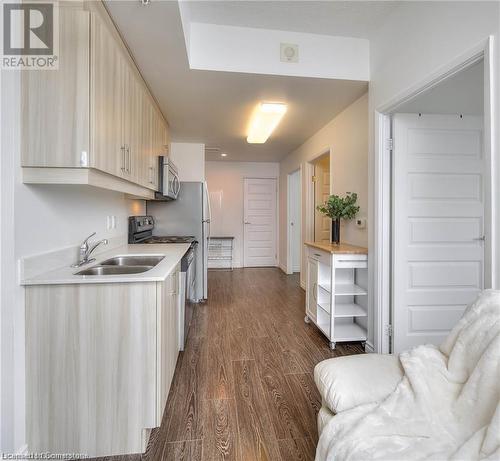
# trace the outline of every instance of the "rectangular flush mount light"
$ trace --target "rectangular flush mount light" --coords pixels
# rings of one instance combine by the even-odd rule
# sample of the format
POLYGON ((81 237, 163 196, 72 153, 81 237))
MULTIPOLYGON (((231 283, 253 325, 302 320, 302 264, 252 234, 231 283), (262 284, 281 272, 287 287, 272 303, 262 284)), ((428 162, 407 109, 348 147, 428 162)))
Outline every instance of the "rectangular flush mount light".
POLYGON ((286 104, 280 103, 260 103, 253 115, 247 137, 247 143, 265 143, 271 134, 277 126, 285 113, 287 109, 286 104))

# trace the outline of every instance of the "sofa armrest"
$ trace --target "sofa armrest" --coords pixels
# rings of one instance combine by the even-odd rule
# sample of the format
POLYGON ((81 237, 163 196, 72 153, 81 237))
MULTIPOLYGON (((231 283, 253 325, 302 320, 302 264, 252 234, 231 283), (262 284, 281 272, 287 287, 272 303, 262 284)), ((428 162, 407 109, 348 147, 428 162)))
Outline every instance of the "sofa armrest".
POLYGON ((385 399, 396 387, 403 377, 403 371, 398 356, 375 354, 361 354, 334 358, 323 361, 316 365, 314 372, 314 378, 324 404, 336 414, 362 404, 379 402, 385 399))

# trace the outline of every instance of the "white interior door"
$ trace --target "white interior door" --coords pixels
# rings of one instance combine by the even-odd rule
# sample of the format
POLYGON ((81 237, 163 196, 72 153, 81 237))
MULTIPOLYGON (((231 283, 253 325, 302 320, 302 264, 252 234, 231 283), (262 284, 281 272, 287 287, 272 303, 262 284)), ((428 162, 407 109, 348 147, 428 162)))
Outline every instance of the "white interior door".
POLYGON ((277 220, 276 199, 277 190, 276 179, 267 179, 245 178, 244 183, 244 267, 275 266, 277 261, 276 242, 276 224, 277 220))
POLYGON ((440 344, 461 316, 464 309, 483 287, 484 258, 483 223, 484 209, 482 131, 482 117, 475 116, 396 114, 393 121, 394 154, 393 161, 393 351, 397 353, 416 345, 427 343, 440 344))

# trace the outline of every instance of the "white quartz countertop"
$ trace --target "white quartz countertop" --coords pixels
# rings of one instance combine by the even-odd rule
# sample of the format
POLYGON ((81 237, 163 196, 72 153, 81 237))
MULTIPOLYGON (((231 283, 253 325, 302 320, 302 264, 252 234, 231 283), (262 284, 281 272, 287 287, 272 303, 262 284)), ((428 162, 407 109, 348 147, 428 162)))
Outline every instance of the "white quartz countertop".
POLYGON ((21 281, 21 285, 40 285, 73 284, 112 283, 147 282, 161 281, 166 279, 182 258, 191 245, 187 243, 172 243, 168 244, 136 244, 120 246, 108 251, 100 253, 96 256, 96 261, 78 268, 70 267, 64 267, 47 272, 21 281), (164 256, 164 259, 151 269, 145 272, 133 274, 101 275, 74 275, 79 271, 99 265, 99 263, 107 259, 125 255, 130 256, 159 255, 164 256))

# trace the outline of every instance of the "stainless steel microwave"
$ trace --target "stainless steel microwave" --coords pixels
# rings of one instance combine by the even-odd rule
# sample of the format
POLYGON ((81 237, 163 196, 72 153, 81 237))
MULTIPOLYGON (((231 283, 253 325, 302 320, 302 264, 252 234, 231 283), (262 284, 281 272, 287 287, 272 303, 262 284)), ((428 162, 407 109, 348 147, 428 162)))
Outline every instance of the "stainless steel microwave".
POLYGON ((176 167, 168 156, 159 156, 159 191, 156 195, 156 198, 162 200, 176 200, 179 194, 181 185, 179 180, 177 167, 176 167))

